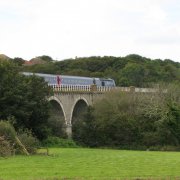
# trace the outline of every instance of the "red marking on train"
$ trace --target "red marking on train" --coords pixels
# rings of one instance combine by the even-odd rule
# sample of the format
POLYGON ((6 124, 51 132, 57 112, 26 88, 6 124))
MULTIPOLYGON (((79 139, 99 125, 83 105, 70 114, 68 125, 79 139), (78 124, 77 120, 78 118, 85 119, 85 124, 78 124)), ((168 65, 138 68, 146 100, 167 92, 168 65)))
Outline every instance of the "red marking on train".
POLYGON ((59 75, 58 77, 57 75, 57 84, 60 85, 62 80, 59 75))

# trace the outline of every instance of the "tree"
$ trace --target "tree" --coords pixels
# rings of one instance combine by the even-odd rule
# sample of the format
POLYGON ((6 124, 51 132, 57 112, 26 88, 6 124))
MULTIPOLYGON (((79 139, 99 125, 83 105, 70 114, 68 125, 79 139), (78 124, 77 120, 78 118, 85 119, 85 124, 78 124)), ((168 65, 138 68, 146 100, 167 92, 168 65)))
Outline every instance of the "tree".
POLYGON ((96 147, 98 145, 97 138, 97 131, 94 116, 93 114, 94 110, 92 107, 88 107, 87 110, 88 111, 84 113, 82 118, 78 120, 73 124, 73 128, 76 129, 73 133, 73 139, 81 145, 89 146, 92 147, 96 147))
POLYGON ((23 63, 24 65, 25 60, 21 58, 17 57, 16 56, 13 60, 13 62, 20 66, 22 66, 23 63))
MULTIPOLYGON (((43 79, 36 76, 31 76, 29 77, 22 77, 25 78, 25 82, 26 92, 25 96, 27 101, 28 101, 26 105, 29 117, 25 124, 25 121, 23 121, 23 126, 25 126, 25 128, 32 129, 32 131, 39 139, 43 139, 46 138, 49 132, 48 124, 49 112, 49 104, 47 98, 50 92, 50 90, 46 83, 43 79)), ((20 126, 21 122, 17 121, 17 125, 19 123, 20 126)))
POLYGON ((137 111, 137 109, 136 105, 138 101, 138 97, 136 94, 132 93, 122 93, 118 92, 119 91, 107 94, 105 98, 100 101, 96 102, 95 107, 95 114, 94 114, 96 122, 95 121, 97 128, 99 143, 100 145, 111 146, 123 146, 134 145, 132 144, 139 140, 139 134, 135 118, 136 119, 138 115, 136 109, 137 111))
POLYGON ((180 96, 179 87, 180 86, 171 84, 172 85, 168 85, 160 87, 158 91, 156 93, 150 94, 144 94, 146 95, 140 97, 138 107, 138 113, 140 118, 136 120, 138 121, 140 131, 141 133, 142 141, 141 143, 147 146, 154 146, 161 145, 159 146, 170 145, 175 145, 175 146, 180 144, 180 115, 179 117, 180 111, 180 96))
POLYGON ((119 83, 120 85, 125 86, 133 86, 142 87, 144 83, 144 69, 142 65, 141 64, 129 63, 123 68, 123 69, 120 73, 119 78, 120 76, 119 83))
POLYGON ((46 138, 48 132, 48 128, 47 124, 48 114, 49 105, 46 97, 51 93, 49 88, 43 79, 35 76, 31 76, 27 77, 18 72, 18 67, 14 63, 10 62, 0 62, 0 110, 1 108, 0 115, 0 119, 15 119, 14 126, 17 131, 19 128, 32 130, 32 133, 40 139, 46 138))
POLYGON ((43 56, 39 56, 37 57, 47 62, 50 62, 54 60, 49 56, 45 55, 41 55, 43 56))

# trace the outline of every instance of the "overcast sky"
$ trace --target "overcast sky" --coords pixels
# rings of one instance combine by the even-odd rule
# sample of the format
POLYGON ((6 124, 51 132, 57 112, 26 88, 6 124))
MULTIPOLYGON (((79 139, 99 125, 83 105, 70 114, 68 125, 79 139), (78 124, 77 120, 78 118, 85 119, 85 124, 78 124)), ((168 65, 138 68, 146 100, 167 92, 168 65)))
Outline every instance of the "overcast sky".
POLYGON ((154 59, 159 58, 164 59, 168 58, 180 62, 180 0, 0 0, 0 54, 5 54, 11 57, 21 57, 28 60, 34 57, 42 55, 49 55, 54 59, 63 60, 61 59, 89 56, 125 56, 129 54, 137 54, 154 59))

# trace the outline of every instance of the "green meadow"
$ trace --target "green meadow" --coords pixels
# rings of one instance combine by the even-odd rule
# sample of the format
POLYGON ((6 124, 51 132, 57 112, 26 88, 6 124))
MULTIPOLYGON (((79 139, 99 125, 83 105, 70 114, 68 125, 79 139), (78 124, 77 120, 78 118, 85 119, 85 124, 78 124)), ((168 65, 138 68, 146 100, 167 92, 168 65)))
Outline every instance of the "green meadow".
POLYGON ((23 156, 20 155, 7 158, 0 158, 0 180, 26 180, 30 179, 35 180, 47 180, 72 179, 80 180, 89 179, 139 179, 179 179, 180 175, 180 152, 172 152, 138 151, 115 150, 107 149, 98 149, 76 148, 49 148, 50 156, 43 155, 23 156))

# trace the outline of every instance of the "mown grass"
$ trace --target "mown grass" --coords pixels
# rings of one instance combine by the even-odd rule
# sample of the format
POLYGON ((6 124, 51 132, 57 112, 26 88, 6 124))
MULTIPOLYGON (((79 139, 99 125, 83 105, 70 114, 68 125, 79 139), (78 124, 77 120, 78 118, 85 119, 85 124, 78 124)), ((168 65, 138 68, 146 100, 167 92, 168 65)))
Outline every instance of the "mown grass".
POLYGON ((29 156, 16 156, 5 159, 0 157, 0 179, 7 180, 5 179, 21 180, 25 180, 30 179, 35 180, 54 179, 77 179, 75 180, 84 179, 135 179, 139 177, 143 179, 156 179, 154 178, 163 179, 178 179, 180 176, 180 152, 161 152, 139 151, 111 150, 105 149, 101 149, 63 148, 50 148, 50 156, 39 155, 29 156))

